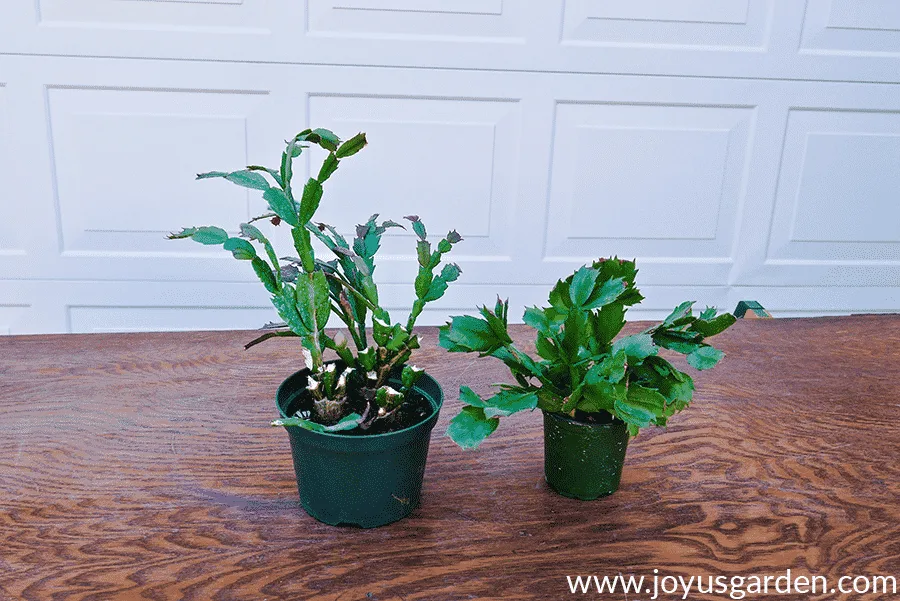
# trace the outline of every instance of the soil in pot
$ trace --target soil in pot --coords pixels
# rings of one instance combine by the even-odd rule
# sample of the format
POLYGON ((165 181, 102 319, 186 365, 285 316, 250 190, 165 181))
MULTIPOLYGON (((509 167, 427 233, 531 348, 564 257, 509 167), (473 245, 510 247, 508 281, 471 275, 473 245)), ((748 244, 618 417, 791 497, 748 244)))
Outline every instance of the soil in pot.
MULTIPOLYGON (((336 435, 351 436, 365 436, 388 433, 406 429, 424 421, 431 415, 434 410, 432 403, 425 396, 413 389, 408 393, 405 401, 397 411, 394 418, 389 422, 376 421, 369 429, 365 430, 355 428, 351 430, 335 432, 336 435)), ((311 401, 304 397, 296 397, 292 402, 285 413, 289 416, 294 416, 297 412, 308 415, 311 409, 311 401)), ((364 409, 360 407, 355 410, 361 414, 364 409)))

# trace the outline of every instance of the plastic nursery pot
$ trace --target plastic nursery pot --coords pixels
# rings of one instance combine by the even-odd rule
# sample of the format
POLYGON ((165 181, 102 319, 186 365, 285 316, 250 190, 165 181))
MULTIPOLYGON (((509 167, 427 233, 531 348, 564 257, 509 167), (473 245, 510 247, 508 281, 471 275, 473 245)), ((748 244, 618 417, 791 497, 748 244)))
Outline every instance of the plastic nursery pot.
POLYGON ((563 496, 584 500, 591 500, 611 494, 619 487, 629 436, 624 422, 617 420, 604 424, 593 424, 581 422, 557 413, 544 412, 545 476, 550 487, 563 496))
MULTIPOLYGON (((365 528, 373 528, 394 522, 410 514, 418 506, 431 433, 443 402, 443 393, 439 384, 427 373, 423 373, 413 389, 428 400, 434 410, 426 419, 405 429, 394 432, 366 436, 316 432, 298 427, 286 427, 289 437, 301 504, 308 514, 319 521, 332 525, 353 525, 365 528)), ((293 374, 283 382, 276 392, 276 405, 281 417, 293 416, 305 396, 308 370, 304 369, 293 374)), ((388 381, 399 386, 399 380, 391 377, 388 381)))

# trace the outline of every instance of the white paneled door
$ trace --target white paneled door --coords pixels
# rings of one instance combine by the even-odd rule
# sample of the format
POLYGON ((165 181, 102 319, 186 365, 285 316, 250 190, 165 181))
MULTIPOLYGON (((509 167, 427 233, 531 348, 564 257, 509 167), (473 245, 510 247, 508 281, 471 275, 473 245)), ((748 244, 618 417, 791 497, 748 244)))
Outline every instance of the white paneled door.
MULTIPOLYGON (((266 208, 260 196, 222 181, 194 181, 196 172, 278 163, 283 139, 308 126, 331 128, 344 137, 366 130, 371 144, 328 181, 320 216, 347 233, 375 211, 393 219, 417 212, 435 235, 457 228, 466 240, 453 251, 464 274, 421 320, 432 325, 502 294, 517 309, 543 301, 553 281, 596 256, 637 257, 647 301, 631 317, 656 318, 685 298, 731 310, 739 299, 754 298, 780 316, 900 310, 900 7, 892 0, 381 0, 17 0, 6 3, 0 23, 0 334, 254 328, 275 316, 248 266, 213 248, 164 239, 167 232, 191 225, 235 226, 266 208)), ((414 238, 394 231, 386 238, 377 274, 387 306, 399 313, 409 307, 415 266, 414 238)), ((322 157, 314 152, 296 168, 303 172, 322 157)), ((285 232, 273 234, 288 253, 285 232)))

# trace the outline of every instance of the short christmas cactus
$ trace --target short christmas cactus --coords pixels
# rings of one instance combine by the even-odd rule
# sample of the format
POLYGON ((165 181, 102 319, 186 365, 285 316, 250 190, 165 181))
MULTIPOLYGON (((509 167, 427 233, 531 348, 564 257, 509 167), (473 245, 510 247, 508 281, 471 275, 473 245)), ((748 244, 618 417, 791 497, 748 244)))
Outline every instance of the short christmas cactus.
POLYGON ((425 305, 440 298, 462 271, 453 263, 442 264, 443 258, 462 237, 452 230, 433 249, 421 220, 415 215, 406 216, 417 238, 418 273, 414 284, 415 298, 406 323, 395 323, 379 302, 378 288, 373 278, 382 235, 390 228, 403 228, 401 224, 388 220, 379 222, 377 213, 356 228, 355 236, 350 242, 331 225, 312 221, 323 197, 323 184, 336 172, 342 160, 360 152, 367 143, 364 132, 342 142, 331 130, 309 128, 293 137, 287 144, 279 168, 252 166, 233 172, 214 172, 199 174, 197 179, 222 178, 242 187, 260 190, 271 211, 239 225, 239 236, 232 236, 219 227, 190 227, 169 235, 170 239, 189 238, 206 245, 220 245, 237 259, 248 261, 267 291, 284 324, 268 326, 270 331, 249 343, 247 348, 270 338, 289 336, 300 337, 309 373, 307 389, 312 401, 310 413, 278 420, 272 425, 297 426, 317 431, 369 430, 374 425, 390 426, 422 371, 406 363, 420 342, 413 329, 425 305), (316 176, 307 180, 297 200, 293 185, 293 161, 312 143, 329 152, 316 176), (254 223, 268 220, 276 227, 283 223, 289 226, 296 256, 279 257, 265 234, 254 223), (345 324, 347 333, 328 334, 325 329, 333 314, 345 324), (333 258, 324 260, 318 256, 312 240, 318 240, 333 258), (400 385, 389 386, 389 375, 400 369, 400 385), (333 351, 338 361, 325 361, 325 352, 333 351))
POLYGON ((475 448, 498 427, 500 418, 520 411, 538 408, 588 422, 601 422, 614 418, 624 421, 632 437, 643 427, 666 424, 669 418, 689 405, 694 389, 692 378, 658 354, 662 347, 685 355, 689 365, 701 371, 715 366, 725 354, 704 341, 728 328, 736 321, 729 313, 718 315, 715 308, 708 308, 695 317, 692 302, 681 303, 662 323, 636 334, 615 339, 624 326, 626 309, 644 299, 635 285, 637 270, 634 262, 615 258, 601 259, 558 282, 549 294, 549 307, 525 309, 524 321, 536 331, 537 360, 515 347, 507 331, 508 302, 498 300, 494 309, 480 308, 481 317, 459 316, 440 328, 440 345, 451 352, 474 352, 499 359, 507 365, 516 383, 499 385, 499 392, 485 399, 463 385, 459 395, 465 406, 451 422, 448 433, 463 448, 475 448))

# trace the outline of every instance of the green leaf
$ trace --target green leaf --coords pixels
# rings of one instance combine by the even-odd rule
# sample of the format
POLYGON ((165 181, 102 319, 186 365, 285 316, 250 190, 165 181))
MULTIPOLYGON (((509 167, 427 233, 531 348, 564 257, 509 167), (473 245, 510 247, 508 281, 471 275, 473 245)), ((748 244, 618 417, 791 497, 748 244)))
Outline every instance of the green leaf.
POLYGON ((332 425, 323 427, 323 432, 335 432, 351 430, 358 426, 362 419, 360 415, 356 413, 351 413, 332 425))
POLYGON ((512 340, 508 333, 508 328, 507 323, 504 317, 499 316, 493 312, 486 306, 481 306, 479 311, 487 322, 497 338, 502 344, 512 344, 512 340))
POLYGON ((476 352, 488 354, 502 346, 502 342, 487 321, 471 316, 454 316, 450 323, 439 328, 439 342, 440 346, 452 352, 476 352))
POLYGON ((637 363, 647 357, 655 355, 659 352, 650 334, 642 333, 621 338, 615 341, 612 346, 612 353, 615 354, 623 350, 628 358, 629 362, 637 363))
POLYGON ((589 313, 583 310, 573 310, 568 314, 564 324, 563 337, 561 341, 561 351, 564 352, 570 363, 578 360, 580 351, 587 339, 586 334, 589 313))
POLYGON ((680 320, 691 315, 692 311, 692 307, 695 301, 685 301, 676 307, 669 316, 668 315, 662 323, 662 325, 667 326, 673 325, 680 320))
POLYGON ((657 391, 634 384, 628 387, 627 399, 615 401, 615 410, 620 419, 640 427, 646 427, 652 424, 656 419, 664 414, 665 408, 665 398, 657 391))
POLYGON ((459 390, 460 394, 460 399, 464 404, 475 407, 486 407, 485 401, 476 393, 470 388, 466 386, 461 386, 459 390))
POLYGON ((235 184, 246 188, 262 190, 266 190, 269 186, 269 184, 265 177, 248 169, 228 173, 222 172, 210 172, 197 175, 197 179, 204 179, 221 177, 235 184))
POLYGON ((357 153, 366 146, 367 142, 365 133, 359 133, 342 144, 336 151, 336 156, 340 159, 351 156, 357 153))
POLYGON ((291 192, 292 170, 292 163, 294 156, 293 152, 295 147, 295 142, 290 142, 283 154, 280 172, 282 183, 281 185, 288 197, 292 198, 291 192))
POLYGON ((616 278, 621 278, 632 285, 635 280, 637 272, 634 261, 624 260, 614 257, 612 258, 604 258, 594 262, 593 267, 600 270, 601 274, 601 280, 604 281, 616 278))
POLYGON ((329 153, 322 166, 316 179, 320 183, 324 183, 337 169, 339 165, 339 160, 335 157, 334 153, 329 153))
POLYGON ((191 237, 195 241, 207 245, 213 245, 224 244, 229 237, 228 233, 222 228, 211 226, 198 227, 191 237))
POLYGON ((269 188, 269 184, 265 177, 251 170, 240 170, 229 174, 224 178, 237 185, 247 188, 261 190, 265 190, 269 188))
POLYGON ((702 345, 686 356, 688 364, 699 370, 705 370, 714 367, 724 356, 724 352, 707 345, 702 345))
POLYGON ((404 388, 408 389, 412 388, 425 371, 410 365, 404 365, 401 371, 401 382, 404 388))
POLYGON ((266 190, 263 197, 267 202, 270 209, 279 217, 287 223, 295 227, 300 225, 296 212, 296 208, 294 204, 285 194, 281 189, 271 187, 266 190))
MULTIPOLYGON (((316 128, 310 133, 319 136, 318 144, 327 150, 332 151, 337 150, 337 146, 340 142, 338 136, 329 130, 321 128, 316 128)), ((309 140, 313 141, 312 135, 309 140)))
POLYGON ((509 303, 508 299, 505 301, 499 297, 499 294, 495 303, 494 314, 500 318, 504 323, 508 323, 508 313, 509 303))
POLYGON ((691 400, 694 388, 693 381, 689 375, 678 370, 664 358, 658 356, 648 358, 639 366, 634 369, 634 373, 639 379, 640 385, 658 390, 667 400, 667 414, 671 414, 686 407, 691 400))
POLYGON ((599 273, 597 270, 586 267, 582 267, 574 273, 569 289, 570 298, 574 306, 581 307, 586 303, 593 292, 599 273))
POLYGON ((307 273, 315 271, 315 255, 311 243, 310 234, 307 229, 300 227, 294 227, 291 232, 295 248, 300 256, 300 261, 303 268, 307 273))
POLYGON ((324 328, 330 316, 331 306, 329 295, 329 290, 326 276, 321 271, 317 271, 312 274, 308 274, 300 277, 296 285, 296 303, 298 312, 305 325, 310 331, 324 328))
POLYGON ((690 329, 700 333, 703 337, 710 337, 718 334, 728 328, 736 322, 736 318, 731 313, 723 313, 717 317, 710 319, 701 318, 695 321, 690 327, 690 329))
POLYGON ((687 381, 680 381, 669 379, 664 380, 658 388, 660 392, 673 407, 677 410, 681 410, 691 402, 693 394, 694 388, 693 380, 685 374, 687 381))
POLYGON ((441 271, 440 278, 446 282, 452 282, 457 280, 459 276, 462 272, 461 268, 455 263, 449 263, 445 264, 441 271))
POLYGON ((278 312, 280 317, 284 320, 292 331, 299 336, 306 336, 310 334, 310 330, 302 320, 297 310, 297 302, 295 294, 295 289, 291 286, 286 285, 282 287, 281 293, 273 296, 271 302, 278 312))
MULTIPOLYGON (((403 218, 411 222, 414 231, 420 240, 420 241, 424 241, 426 238, 426 232, 424 224, 421 221, 418 215, 408 215, 403 218)), ((426 264, 421 262, 421 254, 420 256, 420 264, 426 264)), ((429 247, 429 257, 430 255, 430 245, 429 247)))
POLYGON ((309 274, 304 274, 296 281, 296 309, 306 331, 313 332, 318 329, 315 317, 315 297, 314 286, 309 274))
POLYGON ((272 426, 293 427, 298 427, 317 432, 324 432, 326 427, 310 420, 295 417, 291 417, 289 418, 283 418, 274 420, 271 424, 272 426))
POLYGON ((430 266, 431 252, 430 242, 424 240, 417 240, 417 256, 418 262, 421 267, 427 268, 430 266))
POLYGON ((533 392, 518 392, 505 390, 486 400, 485 403, 484 412, 486 417, 505 417, 524 410, 532 410, 537 407, 538 399, 537 395, 533 392))
POLYGON ((189 238, 193 236, 199 229, 195 227, 191 227, 189 228, 184 228, 180 231, 171 233, 166 238, 172 240, 175 239, 180 239, 189 238))
POLYGON ((619 298, 625 290, 627 285, 621 278, 609 280, 604 282, 602 286, 595 290, 584 306, 585 309, 594 310, 608 305, 619 298))
POLYGON ((311 219, 317 210, 322 197, 323 191, 322 185, 314 179, 310 178, 304 187, 303 193, 300 204, 299 215, 299 222, 305 224, 311 219))
POLYGON ((525 309, 523 317, 524 323, 528 325, 540 333, 545 335, 549 335, 551 330, 549 321, 545 313, 542 309, 535 307, 529 307, 525 309))
POLYGON ((586 373, 585 378, 585 383, 595 383, 601 380, 614 383, 619 382, 625 377, 627 356, 627 351, 621 350, 606 357, 600 362, 593 365, 586 373))
POLYGON ((559 352, 551 340, 544 336, 540 335, 536 338, 536 342, 535 344, 537 353, 540 357, 549 361, 555 361, 559 360, 559 352))
POLYGON ((252 265, 258 277, 265 287, 267 291, 274 294, 278 292, 278 284, 274 273, 268 263, 258 257, 252 257, 252 265))
POLYGON ((700 344, 700 337, 699 333, 690 331, 684 332, 673 330, 658 330, 653 334, 653 338, 657 345, 670 350, 687 355, 696 350, 700 344))
POLYGON ((242 260, 251 260, 257 257, 256 251, 251 243, 240 238, 231 237, 226 240, 224 244, 224 249, 232 252, 233 256, 237 259, 242 260))
POLYGON ((594 339, 600 346, 604 346, 610 343, 619 333, 625 325, 625 308, 623 304, 616 303, 606 305, 596 312, 592 318, 593 332, 594 339))
POLYGON ((331 311, 331 304, 329 294, 329 288, 327 279, 324 273, 318 271, 314 273, 312 278, 314 291, 314 299, 316 311, 316 324, 319 330, 324 329, 329 320, 331 311))
POLYGON ((265 242, 266 238, 258 228, 253 225, 249 223, 241 223, 240 226, 240 232, 244 237, 261 242, 265 242))
POLYGON ((441 277, 435 277, 432 281, 425 296, 421 298, 426 302, 430 302, 441 298, 449 286, 446 281, 441 277))
POLYGON ((426 268, 420 268, 414 282, 414 287, 417 298, 423 299, 427 295, 432 283, 432 275, 426 268))
POLYGON ((253 171, 263 171, 269 174, 275 181, 279 186, 283 186, 283 182, 280 174, 277 170, 264 167, 260 166, 252 165, 254 166, 248 166, 247 169, 253 171))
POLYGON ((476 449, 484 439, 496 430, 500 420, 496 417, 488 418, 483 408, 471 406, 466 406, 451 420, 446 433, 456 444, 465 449, 476 449))
MULTIPOLYGON (((279 270, 279 263, 278 258, 270 242, 262 233, 258 228, 249 223, 242 223, 240 226, 241 235, 250 239, 255 240, 263 244, 270 261, 273 268, 279 270)), ((280 276, 280 272, 275 272, 276 284, 280 276)))
POLYGON ((549 294, 549 301, 556 310, 566 314, 572 306, 569 294, 569 284, 564 280, 559 280, 549 294))
POLYGON ((511 371, 515 374, 519 373, 540 378, 545 374, 540 364, 536 363, 529 355, 519 352, 513 352, 512 347, 500 346, 488 354, 504 362, 511 371))
POLYGON ((712 320, 716 315, 717 311, 716 307, 707 306, 700 314, 699 318, 703 320, 712 320))
POLYGON ((592 413, 603 411, 614 412, 616 401, 625 400, 627 393, 627 388, 624 382, 618 383, 612 383, 602 380, 598 380, 591 384, 585 383, 582 389, 581 397, 578 401, 576 407, 580 410, 585 412, 592 413))
POLYGON ((209 172, 201 173, 196 175, 196 179, 198 180, 214 178, 224 178, 230 174, 228 172, 214 171, 209 172))

